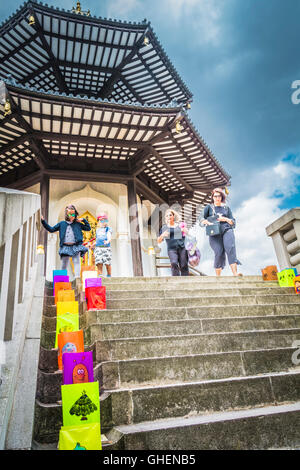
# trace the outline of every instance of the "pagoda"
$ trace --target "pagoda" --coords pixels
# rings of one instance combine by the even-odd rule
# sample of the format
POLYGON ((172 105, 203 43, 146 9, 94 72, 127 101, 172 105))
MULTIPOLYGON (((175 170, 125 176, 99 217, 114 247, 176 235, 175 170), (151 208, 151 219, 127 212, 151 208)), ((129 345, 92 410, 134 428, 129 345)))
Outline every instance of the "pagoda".
MULTIPOLYGON (((95 215, 102 207, 107 211, 116 236, 114 249, 118 275, 142 275, 151 273, 144 255, 146 240, 156 237, 145 222, 154 214, 156 208, 176 204, 181 207, 183 219, 193 225, 201 206, 209 200, 211 190, 217 186, 223 187, 229 184, 230 178, 202 138, 188 116, 192 95, 172 64, 157 38, 149 22, 133 23, 91 16, 91 12, 82 10, 80 2, 70 12, 29 0, 0 27, 0 186, 40 193, 42 214, 51 225, 62 219, 64 205, 73 202, 82 214, 87 210, 95 215)), ((52 236, 42 232, 50 272, 56 263, 57 241, 52 236)))

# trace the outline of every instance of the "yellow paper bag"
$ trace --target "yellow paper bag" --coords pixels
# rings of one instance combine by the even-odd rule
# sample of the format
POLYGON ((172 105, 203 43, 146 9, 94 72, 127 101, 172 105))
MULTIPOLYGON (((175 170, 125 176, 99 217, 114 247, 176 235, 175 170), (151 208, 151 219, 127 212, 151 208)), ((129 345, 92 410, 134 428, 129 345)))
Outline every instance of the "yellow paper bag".
POLYGON ((62 302, 57 302, 57 316, 62 315, 66 313, 70 313, 77 314, 79 313, 79 305, 77 301, 66 301, 62 302))
POLYGON ((72 426, 62 426, 59 435, 59 450, 102 450, 101 439, 100 423, 93 423, 88 425, 72 426))
POLYGON ((79 316, 78 314, 70 313, 66 313, 62 315, 57 315, 56 322, 56 331, 55 348, 59 347, 58 346, 58 335, 63 332, 67 332, 78 331, 79 329, 79 316))
POLYGON ((88 383, 64 385, 61 386, 62 402, 63 424, 64 426, 83 425, 94 423, 100 423, 100 407, 99 386, 98 382, 88 382, 88 383))
POLYGON ((58 302, 75 301, 75 291, 73 290, 59 290, 57 294, 57 300, 58 302))

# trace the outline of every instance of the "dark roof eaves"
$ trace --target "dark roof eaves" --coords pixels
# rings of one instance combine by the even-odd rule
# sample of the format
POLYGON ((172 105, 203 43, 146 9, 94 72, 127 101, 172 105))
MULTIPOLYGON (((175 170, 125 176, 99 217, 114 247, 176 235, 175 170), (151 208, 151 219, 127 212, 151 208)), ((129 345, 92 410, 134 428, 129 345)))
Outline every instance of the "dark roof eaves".
POLYGON ((83 96, 64 93, 51 91, 47 91, 40 88, 30 87, 19 83, 11 77, 4 77, 0 76, 0 81, 4 81, 6 84, 15 89, 24 91, 30 93, 51 96, 67 99, 87 102, 92 103, 99 103, 115 105, 124 107, 125 106, 132 108, 146 109, 165 110, 174 110, 177 114, 182 108, 174 103, 174 101, 167 105, 152 104, 142 104, 137 102, 123 101, 117 101, 113 99, 110 100, 106 98, 104 99, 99 98, 97 99, 88 97, 87 95, 83 96))

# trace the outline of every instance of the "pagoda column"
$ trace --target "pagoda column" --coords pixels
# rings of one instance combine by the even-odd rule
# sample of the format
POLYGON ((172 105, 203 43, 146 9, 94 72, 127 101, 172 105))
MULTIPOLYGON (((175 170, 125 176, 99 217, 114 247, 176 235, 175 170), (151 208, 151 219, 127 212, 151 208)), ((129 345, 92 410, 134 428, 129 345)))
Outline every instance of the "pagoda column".
POLYGON ((135 179, 128 181, 127 186, 128 198, 128 202, 129 220, 130 228, 131 248, 132 254, 133 272, 134 276, 143 276, 142 256, 141 251, 140 232, 138 216, 138 210, 136 192, 136 183, 135 179))
MULTIPOLYGON (((49 191, 50 181, 48 175, 43 174, 41 177, 40 182, 41 209, 41 214, 44 218, 48 223, 49 211, 49 191)), ((47 259, 47 249, 48 233, 42 225, 39 235, 38 244, 44 246, 44 275, 46 275, 47 259)))

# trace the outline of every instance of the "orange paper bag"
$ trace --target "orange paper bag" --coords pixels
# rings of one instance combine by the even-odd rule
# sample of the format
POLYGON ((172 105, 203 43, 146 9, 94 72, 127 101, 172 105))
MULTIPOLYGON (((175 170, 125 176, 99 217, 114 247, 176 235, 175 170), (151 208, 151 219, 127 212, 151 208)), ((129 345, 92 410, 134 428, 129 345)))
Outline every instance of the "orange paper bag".
POLYGON ((55 304, 57 304, 58 298, 58 292, 61 290, 70 290, 72 289, 71 284, 71 282, 57 282, 55 285, 55 304))
POLYGON ((58 335, 58 366, 61 371, 62 369, 62 355, 66 353, 84 352, 84 339, 83 330, 77 330, 79 331, 67 332, 63 332, 58 335))
POLYGON ((59 302, 64 302, 75 301, 75 291, 73 290, 60 290, 58 291, 57 300, 59 302))
POLYGON ((268 266, 263 269, 261 269, 263 280, 266 281, 276 280, 277 282, 277 267, 274 265, 270 266, 268 266))

